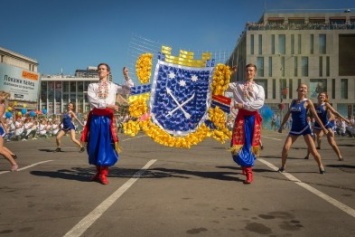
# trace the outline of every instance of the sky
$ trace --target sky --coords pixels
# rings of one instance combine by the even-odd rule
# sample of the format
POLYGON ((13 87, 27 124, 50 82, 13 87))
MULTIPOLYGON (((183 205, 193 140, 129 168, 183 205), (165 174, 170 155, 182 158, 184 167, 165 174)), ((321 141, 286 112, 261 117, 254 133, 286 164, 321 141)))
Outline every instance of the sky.
POLYGON ((44 74, 57 74, 74 75, 76 69, 85 69, 89 66, 96 66, 103 61, 111 65, 111 71, 115 82, 123 83, 122 68, 127 65, 130 69, 130 75, 135 79, 134 63, 141 50, 146 47, 147 51, 155 55, 159 52, 151 52, 151 45, 164 45, 172 47, 174 54, 178 54, 180 49, 196 52, 224 52, 227 56, 231 53, 247 22, 257 22, 265 11, 281 11, 285 9, 307 9, 317 11, 321 9, 333 9, 340 12, 349 8, 355 11, 355 0, 255 0, 251 1, 233 0, 153 0, 149 1, 143 0, 40 0, 0 0, 0 47, 4 48, 34 59, 39 63, 38 72, 44 74))

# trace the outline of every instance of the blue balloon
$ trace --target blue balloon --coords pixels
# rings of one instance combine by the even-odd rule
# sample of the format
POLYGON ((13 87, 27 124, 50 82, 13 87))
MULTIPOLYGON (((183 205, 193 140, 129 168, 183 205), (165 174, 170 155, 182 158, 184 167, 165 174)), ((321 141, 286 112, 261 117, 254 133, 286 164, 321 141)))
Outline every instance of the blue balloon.
POLYGON ((36 113, 35 111, 30 111, 30 116, 33 117, 37 114, 36 113))
POLYGON ((5 113, 6 118, 8 118, 8 119, 12 117, 12 113, 8 111, 8 112, 5 113))
POLYGON ((265 105, 260 109, 260 113, 264 121, 270 120, 271 119, 273 115, 273 111, 272 110, 269 106, 265 105))
POLYGON ((47 110, 46 109, 42 109, 42 113, 45 114, 47 114, 47 110))
POLYGON ((21 112, 23 115, 27 113, 27 109, 23 108, 21 111, 21 112))

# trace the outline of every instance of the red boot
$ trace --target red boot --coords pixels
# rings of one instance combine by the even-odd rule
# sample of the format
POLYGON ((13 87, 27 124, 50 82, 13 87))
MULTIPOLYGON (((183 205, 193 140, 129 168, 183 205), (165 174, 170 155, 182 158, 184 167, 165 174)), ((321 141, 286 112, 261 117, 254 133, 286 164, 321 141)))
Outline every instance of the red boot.
POLYGON ((108 172, 108 167, 106 166, 102 166, 101 169, 100 176, 99 174, 99 179, 102 184, 107 185, 109 183, 107 178, 108 172))
POLYGON ((91 179, 91 181, 94 181, 99 180, 100 173, 101 171, 101 167, 97 165, 96 166, 96 173, 91 179))
POLYGON ((246 176, 246 180, 244 182, 245 184, 249 184, 252 183, 253 179, 252 167, 245 167, 246 176))

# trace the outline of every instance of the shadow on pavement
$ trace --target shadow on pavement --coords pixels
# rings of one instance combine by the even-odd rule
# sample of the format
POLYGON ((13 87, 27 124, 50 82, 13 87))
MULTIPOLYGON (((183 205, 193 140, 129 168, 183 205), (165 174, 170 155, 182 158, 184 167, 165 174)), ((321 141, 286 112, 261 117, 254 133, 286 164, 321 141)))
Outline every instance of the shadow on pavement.
MULTIPOLYGON (((159 168, 150 169, 145 171, 141 174, 140 178, 174 178, 189 179, 193 176, 197 177, 213 179, 224 181, 231 181, 244 182, 245 178, 241 171, 239 167, 225 166, 220 166, 216 168, 230 169, 234 172, 207 171, 193 171, 177 169, 159 168), (240 176, 240 178, 235 176, 240 176)), ((81 168, 65 169, 54 171, 31 171, 30 173, 33 175, 52 178, 56 178, 70 180, 74 180, 84 182, 90 182, 90 177, 92 177, 96 172, 94 167, 90 168, 81 168)), ((134 177, 135 174, 141 170, 137 169, 129 169, 114 167, 109 168, 109 173, 108 177, 129 178, 134 177)), ((264 169, 253 169, 253 171, 257 173, 266 172, 275 172, 275 171, 264 169)))
POLYGON ((94 174, 94 170, 92 168, 90 174, 89 171, 85 173, 81 172, 79 172, 76 170, 72 170, 62 169, 64 170, 52 171, 31 171, 30 173, 33 175, 47 177, 52 178, 56 178, 70 180, 75 180, 83 182, 90 182, 90 176, 94 174))

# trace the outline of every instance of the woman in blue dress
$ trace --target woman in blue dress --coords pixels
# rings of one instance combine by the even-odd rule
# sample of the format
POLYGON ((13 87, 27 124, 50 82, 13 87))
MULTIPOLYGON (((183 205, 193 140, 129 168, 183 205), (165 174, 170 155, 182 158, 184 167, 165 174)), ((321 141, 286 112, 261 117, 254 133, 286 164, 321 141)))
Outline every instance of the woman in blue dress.
POLYGON ((292 118, 292 122, 291 129, 285 141, 282 152, 282 164, 280 168, 279 167, 279 172, 283 172, 285 169, 286 162, 289 150, 294 142, 295 142, 300 135, 302 135, 307 145, 308 149, 314 157, 319 167, 319 171, 322 175, 325 171, 321 159, 321 157, 317 150, 313 139, 311 135, 312 132, 309 124, 307 120, 307 113, 308 111, 312 114, 314 118, 319 124, 326 135, 328 131, 324 126, 321 121, 316 112, 312 101, 308 100, 306 96, 308 91, 308 88, 306 84, 300 84, 297 89, 298 95, 297 99, 292 100, 291 104, 287 112, 284 117, 279 129, 280 134, 284 125, 287 121, 291 114, 292 118))
POLYGON ((6 147, 4 145, 4 139, 3 139, 7 132, 7 129, 5 120, 4 116, 5 110, 5 102, 8 97, 10 97, 10 94, 6 92, 2 91, 0 91, 0 154, 4 156, 9 162, 11 165, 10 171, 17 171, 18 167, 18 165, 15 160, 17 157, 13 152, 6 147))
MULTIPOLYGON (((318 102, 314 105, 318 116, 327 130, 328 130, 327 137, 328 143, 333 149, 337 155, 339 161, 343 161, 343 158, 339 149, 335 141, 334 131, 335 121, 335 116, 343 120, 348 123, 351 122, 345 118, 338 113, 329 103, 328 96, 326 92, 321 92, 318 96, 318 102)), ((315 122, 313 129, 315 134, 315 138, 318 145, 316 149, 321 149, 321 138, 324 134, 321 127, 318 122, 315 122)), ((305 159, 309 159, 309 150, 305 159)))
POLYGON ((74 104, 70 102, 68 105, 68 109, 67 113, 63 114, 62 123, 62 127, 60 131, 58 133, 56 137, 56 141, 57 147, 55 151, 56 152, 61 152, 61 138, 68 132, 70 133, 71 139, 75 144, 77 144, 80 148, 79 152, 84 152, 85 150, 84 146, 76 139, 75 134, 75 127, 72 121, 72 119, 76 119, 82 126, 84 126, 82 123, 77 117, 73 110, 74 106, 74 104))

